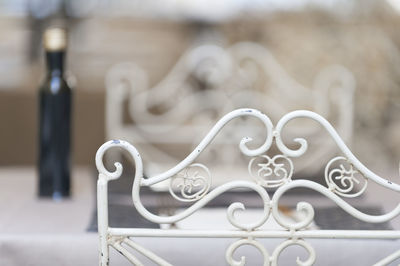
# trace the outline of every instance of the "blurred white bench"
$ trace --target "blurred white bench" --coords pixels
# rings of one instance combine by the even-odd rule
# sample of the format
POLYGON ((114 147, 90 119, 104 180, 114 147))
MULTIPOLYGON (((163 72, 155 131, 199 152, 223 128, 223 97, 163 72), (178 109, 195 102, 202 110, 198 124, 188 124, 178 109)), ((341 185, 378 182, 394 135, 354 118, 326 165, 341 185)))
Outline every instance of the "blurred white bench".
POLYGON ((302 257, 296 260, 297 265, 328 265, 325 261, 330 261, 334 264, 338 258, 344 256, 343 251, 350 251, 345 257, 349 265, 357 265, 361 262, 377 265, 386 265, 400 258, 400 230, 320 230, 312 225, 314 217, 314 208, 310 203, 303 201, 297 203, 297 210, 289 212, 280 208, 279 203, 288 191, 299 188, 307 189, 321 194, 336 204, 350 215, 366 223, 377 223, 390 221, 400 215, 400 185, 377 175, 364 166, 352 153, 329 122, 316 113, 308 111, 296 111, 286 114, 274 125, 268 116, 254 109, 237 109, 222 117, 187 157, 169 170, 147 178, 143 177, 143 162, 138 150, 126 141, 118 140, 108 141, 100 147, 96 155, 96 165, 99 172, 97 191, 100 265, 109 265, 110 248, 111 246, 135 265, 150 265, 142 261, 150 261, 157 265, 212 265, 209 258, 199 258, 198 254, 208 254, 210 258, 219 257, 214 253, 222 248, 214 243, 223 243, 225 262, 230 265, 279 265, 287 265, 295 263, 279 260, 282 253, 298 254, 299 250, 295 251, 288 247, 294 246, 301 247, 302 257), (228 181, 217 186, 210 185, 215 178, 213 171, 199 161, 199 156, 211 146, 215 137, 222 132, 224 127, 240 117, 249 117, 262 123, 265 137, 259 146, 251 145, 252 140, 245 135, 239 144, 239 150, 248 160, 248 164, 241 166, 248 169, 248 176, 238 180, 228 181), (115 163, 115 171, 108 171, 103 164, 103 157, 106 151, 113 148, 125 149, 135 161, 135 173, 132 190, 133 205, 142 217, 160 225, 160 229, 140 228, 111 228, 108 223, 108 199, 107 188, 108 182, 117 179, 121 176, 123 169, 121 163, 115 163), (305 154, 309 143, 303 138, 294 138, 299 145, 294 149, 289 147, 281 137, 289 120, 310 119, 320 124, 335 142, 342 155, 325 162, 325 185, 305 179, 292 179, 297 165, 297 159, 305 154), (221 228, 218 220, 222 219, 220 215, 197 216, 200 220, 188 226, 185 222, 196 217, 207 203, 228 191, 252 191, 260 197, 263 207, 258 213, 246 211, 243 203, 239 200, 226 207, 225 225, 221 228), (344 199, 360 197, 368 188, 368 182, 376 183, 398 198, 398 205, 392 210, 382 215, 369 215, 358 210, 344 199), (141 187, 150 187, 165 180, 169 181, 169 190, 173 201, 186 202, 187 206, 174 213, 151 213, 142 203, 140 193, 141 187), (256 249, 258 254, 239 257, 237 253, 242 252, 244 247, 256 249), (331 253, 320 250, 323 243, 334 249, 331 253), (184 245, 185 254, 177 254, 177 250, 183 250, 177 245, 184 245), (159 255, 173 254, 172 261, 159 255), (276 146, 277 150, 270 156, 271 146, 276 146), (356 248, 361 242, 361 248, 356 248), (358 258, 362 254, 363 258, 358 258))
MULTIPOLYGON (((195 147, 211 126, 214 121, 231 110, 239 108, 255 108, 269 114, 274 120, 293 110, 304 109, 317 112, 330 120, 344 140, 349 143, 351 139, 353 126, 353 98, 355 83, 353 76, 347 69, 338 65, 330 66, 320 71, 314 80, 314 84, 309 88, 304 86, 291 77, 265 47, 255 43, 241 42, 226 48, 212 44, 197 46, 185 52, 163 79, 153 86, 149 85, 147 72, 133 63, 120 63, 110 69, 106 79, 106 139, 122 139, 132 142, 140 149, 145 165, 145 175, 153 175, 163 169, 167 169, 195 147)), ((322 158, 326 159, 332 157, 336 151, 333 141, 328 143, 317 124, 293 123, 286 132, 288 138, 295 136, 313 137, 314 141, 307 158, 303 158, 298 170, 303 170, 305 175, 319 174, 322 167, 317 161, 322 158)), ((263 137, 257 126, 250 121, 246 127, 242 124, 227 133, 223 132, 212 148, 210 162, 229 162, 233 164, 240 162, 244 158, 232 150, 232 143, 236 143, 241 136, 251 134, 255 140, 263 137)))

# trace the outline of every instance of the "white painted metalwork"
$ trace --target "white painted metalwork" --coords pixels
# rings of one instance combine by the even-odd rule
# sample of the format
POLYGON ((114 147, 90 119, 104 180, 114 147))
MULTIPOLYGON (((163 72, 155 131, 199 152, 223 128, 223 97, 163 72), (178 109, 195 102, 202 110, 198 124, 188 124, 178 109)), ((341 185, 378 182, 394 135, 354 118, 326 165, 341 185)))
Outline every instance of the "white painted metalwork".
MULTIPOLYGON (((235 239, 226 251, 226 260, 229 265, 245 265, 246 257, 236 260, 233 256, 239 247, 247 245, 259 249, 264 259, 264 265, 277 265, 279 256, 288 246, 296 245, 305 248, 309 257, 304 261, 297 259, 297 265, 311 265, 315 262, 317 254, 307 239, 337 238, 354 239, 400 239, 400 231, 378 230, 310 230, 309 226, 314 218, 314 208, 309 202, 298 202, 297 211, 304 214, 300 220, 293 222, 285 218, 278 208, 280 200, 287 191, 297 188, 305 188, 318 192, 332 201, 351 216, 368 223, 377 223, 389 221, 400 214, 400 203, 390 212, 380 215, 372 215, 361 212, 345 201, 342 197, 356 197, 362 194, 368 186, 367 181, 374 182, 390 190, 400 193, 400 185, 377 175, 363 165, 353 154, 328 121, 316 113, 302 110, 289 113, 281 118, 275 127, 269 117, 255 109, 237 109, 222 117, 189 155, 175 166, 164 172, 147 178, 143 176, 142 158, 134 146, 123 140, 108 141, 99 148, 96 155, 96 165, 99 172, 98 187, 98 220, 100 243, 100 265, 109 265, 109 246, 113 247, 135 265, 144 265, 128 249, 132 249, 142 254, 159 265, 172 265, 134 241, 136 237, 224 238, 235 239), (227 220, 236 229, 216 230, 149 229, 129 228, 111 228, 108 223, 108 206, 107 185, 109 181, 117 179, 122 175, 123 167, 119 162, 115 163, 115 171, 112 172, 106 169, 103 163, 103 157, 106 151, 115 147, 126 149, 135 161, 135 173, 132 191, 133 204, 139 213, 149 221, 160 224, 172 224, 189 217, 219 195, 234 189, 246 189, 258 194, 264 203, 263 214, 258 220, 245 223, 238 218, 239 211, 246 211, 242 202, 235 202, 227 206, 227 220), (236 118, 245 116, 254 117, 261 121, 267 134, 259 147, 248 148, 252 138, 244 137, 239 144, 239 151, 250 159, 247 167, 253 180, 233 180, 211 188, 212 172, 204 165, 195 161, 208 146, 227 123, 236 118), (300 145, 297 149, 290 148, 283 141, 281 137, 286 124, 295 118, 308 118, 316 121, 328 132, 343 154, 343 157, 335 157, 326 164, 325 175, 326 186, 313 181, 301 179, 292 180, 294 165, 292 161, 306 152, 308 145, 306 140, 302 138, 293 139, 300 145), (170 188, 170 193, 176 200, 191 203, 188 207, 180 212, 165 216, 150 212, 142 203, 140 196, 141 187, 154 185, 165 180, 170 180, 170 186, 177 186, 178 190, 170 188), (262 238, 280 238, 285 240, 270 253, 266 249, 258 240, 262 238), (271 217, 281 226, 283 230, 271 230, 260 228, 271 217), (281 153, 271 157, 266 154, 274 143, 281 153), (277 188, 271 199, 268 188, 277 188)), ((384 265, 400 258, 400 250, 381 260, 375 265, 384 265)))
MULTIPOLYGON (((150 87, 146 71, 133 63, 121 63, 110 69, 106 79, 106 138, 111 139, 123 139, 133 142, 141 151, 144 161, 152 162, 146 165, 145 174, 151 175, 174 164, 176 160, 194 148, 211 126, 210 122, 237 108, 249 107, 263 110, 269 114, 272 119, 278 119, 287 112, 298 109, 310 109, 330 119, 344 140, 350 142, 353 124, 353 97, 355 82, 351 73, 341 65, 329 66, 318 73, 311 88, 305 87, 291 77, 277 61, 269 50, 259 44, 248 42, 241 42, 225 48, 211 43, 195 47, 184 53, 169 73, 156 85, 150 87), (178 143, 181 151, 173 153, 160 147, 172 146, 177 150, 178 143), (125 121, 126 113, 132 121, 125 121)), ((308 174, 319 172, 322 166, 321 159, 327 160, 336 154, 336 148, 333 142, 327 142, 316 124, 311 123, 306 126, 294 123, 285 131, 289 138, 299 135, 313 137, 315 146, 310 148, 308 156, 299 158, 298 171, 303 169, 308 174)), ((209 163, 217 160, 233 164, 242 161, 241 155, 232 150, 232 146, 251 126, 250 130, 258 140, 264 132, 258 130, 257 124, 250 123, 248 128, 237 126, 235 130, 223 132, 211 149, 216 155, 209 163)), ((216 185, 220 180, 215 180, 216 185)))

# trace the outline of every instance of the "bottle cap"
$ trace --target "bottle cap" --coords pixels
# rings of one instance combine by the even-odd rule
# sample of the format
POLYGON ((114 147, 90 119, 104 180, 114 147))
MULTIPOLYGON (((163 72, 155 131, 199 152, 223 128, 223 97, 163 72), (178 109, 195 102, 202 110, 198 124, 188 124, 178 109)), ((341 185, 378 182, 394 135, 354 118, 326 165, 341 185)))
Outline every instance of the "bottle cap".
POLYGON ((61 28, 49 28, 44 32, 43 39, 43 44, 46 51, 62 51, 66 49, 67 43, 67 34, 65 29, 61 28))

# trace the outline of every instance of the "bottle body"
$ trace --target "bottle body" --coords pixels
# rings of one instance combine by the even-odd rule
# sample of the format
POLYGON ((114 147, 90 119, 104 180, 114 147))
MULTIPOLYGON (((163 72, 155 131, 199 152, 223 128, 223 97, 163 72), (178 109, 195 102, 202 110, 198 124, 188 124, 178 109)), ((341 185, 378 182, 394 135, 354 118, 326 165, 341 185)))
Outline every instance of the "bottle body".
POLYGON ((48 73, 45 81, 39 91, 39 160, 38 164, 39 180, 39 197, 51 197, 56 200, 70 196, 70 158, 71 154, 70 150, 71 138, 71 114, 72 92, 68 85, 63 77, 64 51, 46 51, 48 73))

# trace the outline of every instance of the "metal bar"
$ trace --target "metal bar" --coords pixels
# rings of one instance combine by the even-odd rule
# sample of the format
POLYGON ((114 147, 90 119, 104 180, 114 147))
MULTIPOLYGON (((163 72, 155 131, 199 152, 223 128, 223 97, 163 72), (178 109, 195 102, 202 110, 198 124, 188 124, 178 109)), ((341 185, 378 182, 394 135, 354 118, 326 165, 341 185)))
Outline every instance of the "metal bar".
POLYGON ((144 266, 140 261, 129 252, 118 242, 117 243, 113 243, 112 246, 119 252, 129 260, 133 265, 138 266, 144 266))
POLYGON ((159 265, 164 266, 172 266, 172 265, 149 250, 139 245, 130 239, 128 238, 124 238, 123 242, 133 249, 134 249, 140 253, 153 261, 159 265))
POLYGON ((101 176, 103 175, 99 173, 99 178, 97 184, 97 198, 98 222, 99 244, 99 266, 109 266, 109 257, 108 238, 108 234, 107 230, 109 226, 108 223, 108 197, 107 192, 108 194, 107 180, 101 176))
POLYGON ((390 255, 373 265, 374 266, 381 266, 388 265, 390 263, 395 261, 395 260, 400 258, 400 250, 397 251, 390 255))
POLYGON ((108 234, 112 236, 124 236, 147 237, 169 237, 184 238, 188 237, 197 238, 246 238, 250 237, 257 238, 302 238, 325 239, 400 239, 400 231, 384 230, 318 230, 292 231, 268 231, 260 230, 250 231, 228 230, 198 230, 158 229, 145 229, 123 228, 109 228, 108 234))

